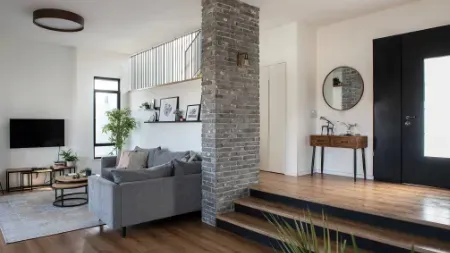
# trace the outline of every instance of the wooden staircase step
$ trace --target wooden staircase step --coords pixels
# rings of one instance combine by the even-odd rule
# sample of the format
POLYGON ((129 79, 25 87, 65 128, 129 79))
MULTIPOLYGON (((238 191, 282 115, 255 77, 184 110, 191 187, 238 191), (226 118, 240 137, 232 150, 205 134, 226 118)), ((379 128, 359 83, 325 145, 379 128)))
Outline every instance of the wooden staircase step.
MULTIPOLYGON (((413 244, 415 252, 428 253, 450 253, 450 242, 445 242, 430 238, 412 235, 405 233, 378 227, 363 223, 335 217, 326 216, 328 228, 345 234, 351 234, 358 237, 409 250, 410 250, 413 244)), ((289 219, 310 223, 309 217, 305 210, 303 210, 285 205, 280 203, 272 202, 253 197, 248 197, 235 201, 236 204, 269 213, 289 219)), ((311 212, 311 219, 314 225, 319 226, 323 226, 323 218, 322 214, 314 213, 311 212)))
MULTIPOLYGON (((278 236, 277 229, 271 224, 267 221, 257 218, 241 213, 232 212, 230 213, 222 214, 217 216, 216 219, 226 222, 245 229, 265 236, 271 238, 275 240, 281 241, 282 239, 278 236)), ((331 247, 332 247, 331 252, 336 252, 336 242, 332 240, 331 247)), ((347 244, 347 252, 353 252, 351 244, 350 246, 348 241, 347 244)), ((323 240, 320 238, 318 238, 318 242, 320 246, 324 245, 323 244, 323 240)), ((358 253, 365 253, 369 251, 359 250, 358 253)), ((320 247, 321 253, 324 248, 320 247)))

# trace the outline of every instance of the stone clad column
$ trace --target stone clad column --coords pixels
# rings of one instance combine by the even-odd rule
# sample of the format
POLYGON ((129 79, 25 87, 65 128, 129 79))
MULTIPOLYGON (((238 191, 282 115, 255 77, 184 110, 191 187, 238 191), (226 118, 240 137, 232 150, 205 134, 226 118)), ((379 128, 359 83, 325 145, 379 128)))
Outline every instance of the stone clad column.
POLYGON ((259 80, 259 9, 237 0, 202 0, 202 30, 203 34, 202 49, 203 56, 202 69, 202 148, 204 160, 202 167, 202 222, 215 226, 216 214, 233 211, 233 201, 249 194, 248 187, 258 182, 260 160, 259 153, 260 137, 259 80), (248 53, 248 65, 237 66, 237 53, 248 53))

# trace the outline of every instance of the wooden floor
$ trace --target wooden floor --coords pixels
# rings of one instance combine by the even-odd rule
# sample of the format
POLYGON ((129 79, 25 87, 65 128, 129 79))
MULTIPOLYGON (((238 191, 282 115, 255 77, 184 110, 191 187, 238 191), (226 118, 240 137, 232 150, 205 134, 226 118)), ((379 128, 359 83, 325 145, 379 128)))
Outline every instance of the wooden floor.
POLYGON ((183 216, 167 220, 149 223, 136 226, 129 228, 127 238, 122 238, 119 231, 114 231, 108 230, 105 226, 105 231, 101 231, 99 227, 74 231, 57 235, 39 238, 11 244, 5 244, 2 237, 0 243, 0 253, 7 253, 107 253, 179 253, 184 252, 191 253, 211 252, 226 253, 230 252, 241 253, 263 253, 275 252, 271 249, 260 245, 256 243, 223 230, 212 227, 202 223, 199 217, 190 215, 191 216, 183 216))
POLYGON ((321 204, 373 214, 427 225, 446 229, 450 229, 450 190, 440 189, 429 187, 386 183, 368 180, 366 181, 359 179, 354 183, 352 178, 315 174, 312 178, 310 175, 298 177, 291 177, 273 173, 265 172, 261 172, 260 177, 260 183, 252 188, 265 192, 277 194, 321 204))

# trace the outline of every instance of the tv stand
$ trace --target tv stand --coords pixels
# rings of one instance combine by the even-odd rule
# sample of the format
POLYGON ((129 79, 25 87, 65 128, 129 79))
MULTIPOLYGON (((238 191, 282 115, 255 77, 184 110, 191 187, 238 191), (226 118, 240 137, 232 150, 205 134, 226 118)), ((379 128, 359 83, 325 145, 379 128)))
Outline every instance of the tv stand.
POLYGON ((67 169, 70 172, 76 172, 76 167, 57 166, 53 167, 47 168, 39 167, 13 168, 6 169, 6 191, 8 192, 29 190, 33 190, 34 188, 51 187, 53 182, 54 177, 56 172, 59 172, 59 176, 60 175, 64 174, 67 169), (47 184, 43 184, 37 185, 33 185, 33 174, 37 175, 43 173, 50 173, 50 182, 47 184), (19 174, 19 186, 14 187, 10 187, 10 174, 19 174), (28 185, 24 187, 23 177, 28 176, 28 185))

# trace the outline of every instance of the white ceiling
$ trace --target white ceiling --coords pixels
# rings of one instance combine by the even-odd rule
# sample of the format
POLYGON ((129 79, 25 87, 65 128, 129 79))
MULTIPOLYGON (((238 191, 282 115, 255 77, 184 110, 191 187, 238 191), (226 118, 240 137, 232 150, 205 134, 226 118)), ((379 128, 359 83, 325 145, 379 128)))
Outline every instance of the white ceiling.
MULTIPOLYGON (((0 0, 0 37, 9 36, 79 47, 94 48, 117 52, 132 54, 184 34, 200 28, 201 24, 201 0, 0 0), (78 33, 61 33, 44 30, 32 24, 32 11, 41 8, 58 8, 71 11, 83 16, 85 20, 85 30, 78 33)), ((416 0, 244 0, 261 8, 261 26, 263 30, 296 20, 300 20, 316 25, 322 25, 362 15, 401 4, 411 2, 416 0)))

